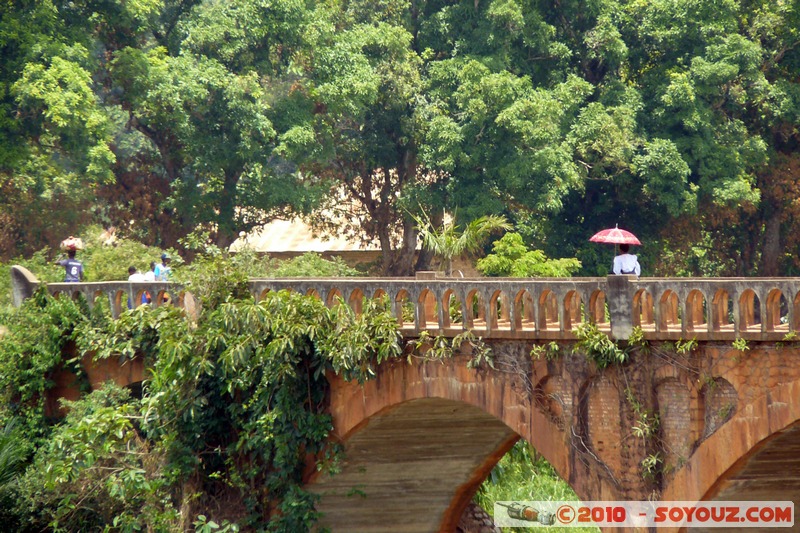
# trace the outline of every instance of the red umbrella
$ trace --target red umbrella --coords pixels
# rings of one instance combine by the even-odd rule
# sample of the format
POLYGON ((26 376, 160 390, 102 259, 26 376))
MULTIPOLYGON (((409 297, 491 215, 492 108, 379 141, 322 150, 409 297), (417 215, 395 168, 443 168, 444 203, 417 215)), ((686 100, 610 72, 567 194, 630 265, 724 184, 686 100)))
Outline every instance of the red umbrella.
POLYGON ((589 239, 592 242, 618 244, 641 245, 641 243, 635 235, 628 231, 614 227, 616 228, 606 229, 597 233, 589 239))

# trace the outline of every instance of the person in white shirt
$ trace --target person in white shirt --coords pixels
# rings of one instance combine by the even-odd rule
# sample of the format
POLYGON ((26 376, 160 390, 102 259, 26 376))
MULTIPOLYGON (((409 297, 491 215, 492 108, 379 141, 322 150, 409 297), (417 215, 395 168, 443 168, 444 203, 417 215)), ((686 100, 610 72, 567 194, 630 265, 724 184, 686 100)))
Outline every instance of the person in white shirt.
MULTIPOLYGON (((145 280, 144 275, 137 271, 137 270, 134 266, 130 266, 128 270, 129 276, 128 281, 133 282, 144 282, 145 280)), ((150 296, 147 291, 143 291, 141 295, 141 304, 145 304, 150 303, 150 296)), ((131 301, 129 297, 128 302, 128 307, 130 310, 133 306, 131 301)))
POLYGON ((629 275, 633 274, 639 277, 641 270, 637 256, 628 253, 629 251, 629 245, 625 244, 621 244, 619 248, 621 253, 614 258, 613 267, 613 273, 616 275, 629 275))
POLYGON ((156 281, 155 272, 154 272, 156 264, 155 262, 150 262, 150 270, 143 274, 144 280, 145 281, 150 281, 148 282, 156 281))
POLYGON ((145 281, 143 274, 137 271, 137 270, 134 266, 130 266, 128 270, 129 276, 128 281, 135 282, 141 282, 145 281))

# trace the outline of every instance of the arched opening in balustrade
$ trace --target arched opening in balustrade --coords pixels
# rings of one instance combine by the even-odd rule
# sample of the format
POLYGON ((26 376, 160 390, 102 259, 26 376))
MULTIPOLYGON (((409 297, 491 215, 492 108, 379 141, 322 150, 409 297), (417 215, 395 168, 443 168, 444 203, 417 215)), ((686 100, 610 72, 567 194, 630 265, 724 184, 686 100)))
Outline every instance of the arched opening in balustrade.
POLYGON ((609 314, 606 302, 605 293, 599 289, 592 292, 590 296, 588 310, 587 314, 590 321, 601 329, 609 326, 609 314))
POLYGON ((496 289, 491 296, 489 308, 493 310, 492 317, 491 329, 496 330, 505 330, 507 331, 511 329, 510 316, 510 311, 508 297, 505 292, 496 289))
POLYGON ((349 305, 356 315, 361 315, 363 312, 363 305, 365 296, 363 291, 359 288, 354 288, 351 292, 348 299, 348 303, 349 305))
POLYGON ((132 399, 141 400, 143 397, 143 381, 136 381, 124 386, 130 393, 132 399))
POLYGON ((758 297, 752 289, 746 289, 741 295, 739 299, 739 326, 740 332, 750 331, 757 332, 761 332, 761 317, 760 302, 758 297))
POLYGON ((515 310, 514 315, 515 327, 517 331, 535 331, 535 311, 534 300, 531 294, 526 290, 522 290, 517 293, 514 300, 515 310))
POLYGON ((87 299, 85 294, 81 291, 73 291, 71 294, 71 299, 74 300, 77 305, 81 308, 88 310, 89 308, 89 303, 87 299))
POLYGON ((173 297, 169 292, 165 290, 161 290, 153 300, 152 306, 159 307, 163 305, 173 305, 173 297))
POLYGON ((722 289, 718 289, 715 293, 711 303, 712 319, 712 330, 715 332, 733 332, 734 327, 733 322, 733 302, 726 290, 722 289))
POLYGON ((782 331, 789 332, 788 315, 788 304, 783 292, 776 288, 771 290, 768 295, 766 301, 766 331, 782 331))
POLYGON ((564 299, 564 331, 568 332, 573 330, 579 324, 583 321, 581 314, 582 301, 580 295, 576 290, 570 290, 566 295, 564 299))
POLYGON ((120 316, 124 310, 127 310, 127 306, 128 292, 123 290, 117 290, 113 297, 112 315, 115 319, 120 316))
POLYGON ((655 310, 653 297, 646 289, 641 289, 635 293, 633 300, 633 311, 632 315, 633 325, 639 327, 644 331, 655 332, 655 310))
POLYGON ((135 291, 133 301, 128 300, 127 305, 129 309, 138 307, 141 305, 153 305, 153 298, 152 294, 144 289, 140 289, 135 291))
POLYGON ((340 300, 344 301, 344 297, 340 289, 336 288, 332 288, 332 289, 328 291, 327 296, 325 302, 326 306, 330 308, 338 304, 340 300))
POLYGON ((443 326, 444 328, 453 327, 463 327, 463 306, 461 300, 453 289, 447 289, 444 294, 442 300, 443 309, 445 310, 443 317, 444 322, 443 326))
POLYGON ((435 294, 429 289, 425 287, 420 294, 418 302, 420 310, 419 315, 420 323, 419 327, 422 329, 426 328, 433 329, 438 328, 438 307, 435 294))
POLYGON ((796 332, 800 331, 800 291, 794 297, 792 305, 793 310, 791 322, 790 321, 791 326, 790 330, 796 332))
POLYGON ((400 328, 414 328, 415 316, 414 305, 407 290, 401 289, 397 294, 395 298, 395 308, 394 313, 400 328))
POLYGON ((659 309, 660 313, 658 325, 658 330, 666 332, 671 331, 681 331, 681 318, 680 302, 677 293, 668 289, 662 295, 659 301, 659 309))
POLYGON ((539 331, 554 330, 559 330, 558 302, 555 294, 550 289, 544 289, 539 297, 538 308, 538 318, 539 322, 538 327, 539 331))
POLYGON ((380 301, 380 308, 390 312, 392 312, 392 303, 390 298, 387 293, 384 289, 376 289, 372 294, 372 299, 380 301))
POLYGON ((112 318, 111 302, 108 295, 104 292, 100 291, 96 291, 92 299, 91 310, 92 316, 96 318, 103 317, 108 318, 112 318))
POLYGON ((486 307, 484 299, 481 293, 476 289, 474 289, 467 294, 466 314, 465 318, 466 322, 466 327, 477 330, 487 328, 486 311, 486 307))
POLYGON ((306 291, 306 296, 309 296, 317 299, 321 301, 322 299, 321 295, 320 294, 316 289, 312 288, 311 288, 306 291))
POLYGON ((708 319, 706 301, 704 294, 700 290, 694 289, 689 292, 686 301, 686 331, 689 332, 699 331, 704 332, 708 330, 708 319))
POLYGON ((181 290, 175 295, 171 303, 173 305, 179 308, 185 309, 186 291, 181 290))

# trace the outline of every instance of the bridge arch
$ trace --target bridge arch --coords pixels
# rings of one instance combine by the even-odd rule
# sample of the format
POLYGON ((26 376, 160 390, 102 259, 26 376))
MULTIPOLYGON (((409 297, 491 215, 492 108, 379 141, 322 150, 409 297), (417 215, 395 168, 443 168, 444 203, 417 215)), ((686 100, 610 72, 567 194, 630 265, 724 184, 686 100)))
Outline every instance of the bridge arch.
POLYGON ((383 363, 376 378, 361 385, 331 375, 331 411, 336 437, 344 443, 346 451, 342 471, 334 476, 316 475, 307 488, 323 496, 318 508, 325 516, 320 523, 336 531, 375 531, 376 523, 404 524, 404 531, 453 531, 465 508, 491 469, 519 438, 524 438, 551 464, 563 479, 570 480, 569 446, 565 443, 563 431, 536 406, 533 391, 524 391, 519 375, 467 369, 468 357, 459 354, 448 364, 398 361, 383 363), (366 499, 381 503, 373 506, 377 515, 357 517, 366 507, 351 495, 356 488, 366 499), (411 517, 414 501, 425 506, 425 517, 411 517), (436 490, 436 496, 427 494, 426 490, 436 490))
POLYGON ((692 501, 697 500, 797 500, 800 496, 800 486, 796 474, 800 467, 800 429, 800 379, 794 381, 777 385, 764 395, 743 406, 727 422, 700 444, 686 463, 664 489, 662 500, 692 501), (770 490, 774 490, 771 498, 766 496, 770 490))

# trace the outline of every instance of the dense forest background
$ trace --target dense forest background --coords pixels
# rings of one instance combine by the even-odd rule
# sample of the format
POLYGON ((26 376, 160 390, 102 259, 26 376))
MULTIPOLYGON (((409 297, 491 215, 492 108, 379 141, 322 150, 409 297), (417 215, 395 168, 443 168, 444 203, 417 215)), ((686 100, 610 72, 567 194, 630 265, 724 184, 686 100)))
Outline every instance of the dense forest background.
POLYGON ((206 229, 223 248, 239 234, 276 217, 303 214, 319 228, 380 240, 383 250, 382 273, 406 275, 426 265, 428 254, 415 258, 418 216, 437 222, 445 210, 464 222, 488 214, 505 214, 529 245, 553 257, 578 257, 584 275, 606 274, 610 250, 586 241, 595 231, 617 224, 636 233, 645 244, 641 252, 647 275, 796 275, 800 270, 800 184, 800 132, 800 5, 794 0, 467 0, 135 0, 5 0, 0 13, 0 259, 31 254, 93 224, 118 227, 119 234, 166 249, 188 233, 206 229), (334 226, 342 206, 355 216, 347 227, 334 226))
MULTIPOLYGON (((176 256, 176 280, 196 287, 203 311, 192 324, 177 308, 137 308, 112 321, 107 307, 38 293, 18 311, 0 309, 0 522, 16 531, 305 531, 316 522, 315 498, 302 487, 308 454, 316 454, 319 466, 335 473, 337 451, 328 440, 332 422, 325 410, 326 372, 364 381, 380 361, 400 356, 404 348, 386 302, 372 301, 361 316, 296 294, 274 293, 258 304, 247 297, 246 279, 258 275, 353 275, 347 265, 311 255, 283 265, 247 252, 231 256, 223 251, 240 234, 278 217, 303 216, 318 229, 381 242, 380 274, 407 275, 431 262, 430 252, 415 253, 422 220, 454 231, 487 215, 505 216, 514 232, 486 245, 485 273, 507 276, 533 264, 535 275, 605 275, 610 265, 611 248, 587 242, 592 233, 617 224, 639 235, 645 275, 800 275, 800 2, 791 0, 0 0, 0 264, 12 260, 31 266, 45 281, 59 279, 61 271, 52 265, 52 249, 67 235, 96 235, 101 228, 117 227, 118 246, 102 248, 94 238, 83 252, 89 279, 119 279, 127 265, 153 259, 163 250, 197 256, 186 265, 176 256), (143 356, 151 376, 137 392, 108 387, 70 403, 67 418, 54 418, 43 403, 55 372, 69 370, 88 389, 82 357, 95 359, 143 356)), ((487 485, 481 495, 488 502, 505 493, 487 485)), ((531 476, 527 470, 511 478, 515 488, 531 476)), ((7 265, 1 265, 0 288, 7 292, 7 265)), ((499 466, 508 472, 518 468, 510 458, 499 466)))

